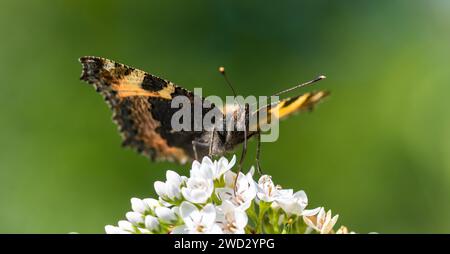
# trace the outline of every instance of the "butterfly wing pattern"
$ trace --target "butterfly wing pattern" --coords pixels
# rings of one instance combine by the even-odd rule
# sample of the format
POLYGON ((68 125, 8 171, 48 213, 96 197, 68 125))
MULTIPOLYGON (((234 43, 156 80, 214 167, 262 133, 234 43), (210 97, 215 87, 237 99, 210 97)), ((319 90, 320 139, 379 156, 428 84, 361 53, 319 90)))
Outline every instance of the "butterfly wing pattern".
MULTIPOLYGON (((278 120, 282 120, 297 113, 304 111, 310 111, 322 100, 329 95, 329 91, 314 91, 290 98, 286 98, 263 107, 255 112, 253 113, 254 117, 262 111, 267 111, 259 115, 264 117, 259 117, 257 123, 260 126, 271 122, 272 117, 278 118, 278 120)), ((252 128, 257 129, 258 127, 252 128)))
MULTIPOLYGON (((195 131, 183 131, 171 132, 171 116, 179 109, 171 107, 171 101, 175 96, 182 95, 187 97, 193 103, 195 94, 168 81, 134 68, 104 58, 87 56, 79 59, 84 68, 80 79, 93 85, 97 92, 101 94, 113 112, 113 121, 118 125, 123 141, 124 146, 132 147, 140 153, 154 160, 166 160, 184 163, 194 158, 192 142, 201 138, 203 132, 195 131)), ((209 109, 203 109, 203 114, 207 113, 214 105, 209 109)))

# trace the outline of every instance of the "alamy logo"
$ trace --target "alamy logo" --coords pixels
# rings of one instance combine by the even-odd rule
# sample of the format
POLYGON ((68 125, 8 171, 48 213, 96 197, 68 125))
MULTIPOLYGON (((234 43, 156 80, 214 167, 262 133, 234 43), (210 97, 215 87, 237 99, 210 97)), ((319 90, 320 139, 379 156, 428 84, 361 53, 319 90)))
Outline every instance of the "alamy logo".
POLYGON ((227 96, 225 102, 219 96, 208 96, 202 100, 202 88, 194 88, 194 98, 180 95, 173 98, 171 102, 172 109, 176 109, 171 119, 171 126, 173 132, 184 131, 190 132, 195 131, 199 132, 206 131, 231 132, 246 132, 250 133, 261 132, 261 142, 273 142, 277 140, 279 135, 279 118, 277 110, 272 110, 271 106, 279 101, 279 96, 273 96, 269 97, 265 96, 248 96, 244 98, 243 96, 227 96))

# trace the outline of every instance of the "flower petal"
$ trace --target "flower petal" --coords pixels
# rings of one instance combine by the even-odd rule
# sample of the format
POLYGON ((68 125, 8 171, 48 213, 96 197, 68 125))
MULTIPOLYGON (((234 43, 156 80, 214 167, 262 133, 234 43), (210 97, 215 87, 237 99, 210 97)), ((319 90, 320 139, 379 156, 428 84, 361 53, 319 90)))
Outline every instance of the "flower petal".
POLYGON ((105 230, 106 234, 122 234, 126 231, 124 231, 118 227, 110 225, 106 225, 108 226, 105 226, 105 230))
POLYGON ((153 216, 149 215, 148 214, 145 218, 145 226, 148 230, 152 231, 158 229, 159 225, 160 225, 158 220, 153 216))
POLYGON ((156 193, 157 193, 157 195, 163 198, 166 197, 167 193, 166 195, 166 185, 165 183, 160 181, 156 181, 154 184, 154 188, 156 193))
POLYGON ((323 226, 321 230, 321 234, 326 234, 330 233, 336 223, 338 219, 339 215, 335 215, 334 217, 326 221, 323 226))
POLYGON ((302 215, 305 216, 313 216, 320 212, 321 207, 317 207, 319 208, 309 209, 307 209, 303 210, 302 215))
POLYGON ((207 204, 202 210, 202 216, 203 214, 202 220, 202 224, 207 227, 209 227, 213 225, 215 221, 216 217, 216 211, 214 205, 210 204, 207 204))
POLYGON ((176 227, 169 233, 174 234, 185 234, 187 230, 186 226, 185 225, 181 225, 176 227))
POLYGON ((212 234, 221 234, 223 233, 221 229, 218 225, 214 223, 211 227, 209 231, 208 231, 205 233, 212 234))
POLYGON ((309 217, 305 216, 303 216, 303 219, 305 223, 308 227, 310 227, 314 229, 318 229, 317 228, 315 224, 309 217))
POLYGON ((224 175, 225 185, 226 187, 230 188, 234 188, 235 181, 237 176, 237 174, 231 171, 226 171, 224 175))
POLYGON ((234 214, 236 227, 239 229, 244 229, 246 226, 248 222, 248 217, 246 213, 238 208, 235 212, 234 214))
POLYGON ((133 226, 129 221, 122 220, 118 222, 118 225, 120 229, 130 232, 135 232, 135 230, 133 226))
POLYGON ((160 220, 167 223, 171 223, 176 221, 177 219, 177 218, 174 212, 170 209, 166 207, 158 207, 155 209, 155 213, 160 220))
POLYGON ((132 198, 131 200, 132 210, 139 213, 144 214, 146 212, 147 208, 145 204, 141 199, 137 198, 132 198))
POLYGON ((192 228, 195 227, 194 219, 196 219, 195 216, 199 212, 196 206, 188 202, 184 201, 180 206, 180 214, 183 220, 188 228, 192 228))
POLYGON ((132 223, 133 225, 137 226, 142 223, 144 223, 144 218, 143 214, 136 212, 129 212, 125 214, 128 221, 132 223))
POLYGON ((160 207, 161 205, 159 201, 155 199, 151 198, 145 198, 147 199, 143 199, 143 201, 147 207, 148 207, 153 211, 156 207, 160 207))
POLYGON ((228 165, 227 170, 229 170, 235 165, 236 161, 236 155, 233 155, 232 159, 229 161, 228 165))
POLYGON ((181 183, 181 176, 177 173, 171 170, 169 170, 166 172, 166 176, 167 182, 169 182, 174 185, 178 185, 178 187, 181 183))

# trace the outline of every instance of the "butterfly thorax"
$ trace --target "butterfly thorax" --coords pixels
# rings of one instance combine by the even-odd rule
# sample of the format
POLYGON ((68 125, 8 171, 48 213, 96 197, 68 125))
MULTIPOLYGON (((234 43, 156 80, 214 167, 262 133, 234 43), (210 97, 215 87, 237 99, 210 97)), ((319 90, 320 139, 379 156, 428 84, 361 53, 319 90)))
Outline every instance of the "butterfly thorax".
POLYGON ((249 130, 249 109, 248 105, 232 104, 234 105, 227 106, 227 110, 224 111, 226 120, 226 127, 224 131, 220 135, 224 137, 225 143, 224 143, 226 151, 232 151, 236 146, 240 144, 244 141, 246 137, 249 138, 257 132, 249 130))

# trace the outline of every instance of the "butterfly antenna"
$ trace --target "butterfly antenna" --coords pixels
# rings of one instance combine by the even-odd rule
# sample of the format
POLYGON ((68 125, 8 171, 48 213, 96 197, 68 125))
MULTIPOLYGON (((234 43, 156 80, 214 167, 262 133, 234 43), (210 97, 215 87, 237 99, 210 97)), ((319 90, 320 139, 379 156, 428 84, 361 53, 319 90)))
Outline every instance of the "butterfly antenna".
POLYGON ((231 89, 235 98, 237 96, 237 94, 234 89, 226 74, 225 69, 222 65, 218 70, 219 70, 219 71, 223 76, 226 82, 231 89))
POLYGON ((279 92, 273 95, 273 96, 277 96, 291 91, 296 89, 310 85, 326 78, 326 76, 322 75, 320 75, 314 79, 304 83, 296 85, 296 86, 290 88, 279 92))

